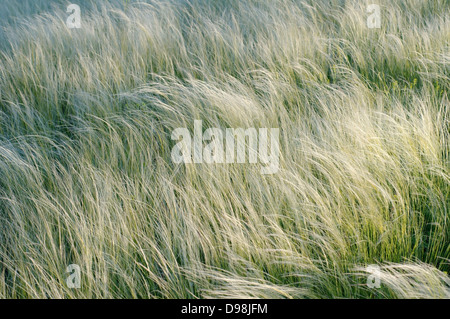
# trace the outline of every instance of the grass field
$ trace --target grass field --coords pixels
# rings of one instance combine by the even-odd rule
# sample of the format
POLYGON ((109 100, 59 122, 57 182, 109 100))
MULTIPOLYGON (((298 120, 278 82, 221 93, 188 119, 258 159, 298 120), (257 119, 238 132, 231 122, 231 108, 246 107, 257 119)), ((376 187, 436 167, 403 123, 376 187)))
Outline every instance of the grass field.
POLYGON ((0 0, 0 298, 450 298, 450 99, 450 3, 445 0, 295 1, 291 0, 211 1, 73 1, 81 7, 81 29, 66 27, 68 1, 0 0), (179 127, 192 128, 194 120, 203 120, 203 127, 279 128, 280 162, 276 174, 263 175, 256 164, 176 164, 171 160, 172 132, 179 127), (371 2, 381 5, 381 28, 368 28, 366 8, 371 2), (77 263, 81 270, 81 288, 72 290, 67 284, 67 266, 77 263), (379 266, 380 288, 368 287, 369 267, 379 266))

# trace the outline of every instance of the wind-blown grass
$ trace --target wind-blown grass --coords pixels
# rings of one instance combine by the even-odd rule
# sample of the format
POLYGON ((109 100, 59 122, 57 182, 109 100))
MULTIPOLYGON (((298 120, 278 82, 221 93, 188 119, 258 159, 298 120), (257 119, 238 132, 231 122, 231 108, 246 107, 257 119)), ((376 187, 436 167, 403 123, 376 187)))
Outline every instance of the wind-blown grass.
POLYGON ((450 262, 449 61, 450 8, 447 1, 381 1, 382 28, 367 29, 366 1, 151 1, 147 3, 78 1, 82 9, 82 29, 68 29, 65 24, 67 3, 51 1, 3 1, 0 41, 0 298, 206 298, 210 297, 313 298, 450 298, 450 262), (274 175, 261 175, 257 164, 174 164, 171 160, 171 132, 177 127, 192 127, 194 120, 202 120, 205 127, 280 127, 280 170, 274 175), (79 264, 82 271, 81 289, 68 289, 65 270, 69 264, 79 264), (381 288, 367 288, 366 265, 381 265, 381 288))

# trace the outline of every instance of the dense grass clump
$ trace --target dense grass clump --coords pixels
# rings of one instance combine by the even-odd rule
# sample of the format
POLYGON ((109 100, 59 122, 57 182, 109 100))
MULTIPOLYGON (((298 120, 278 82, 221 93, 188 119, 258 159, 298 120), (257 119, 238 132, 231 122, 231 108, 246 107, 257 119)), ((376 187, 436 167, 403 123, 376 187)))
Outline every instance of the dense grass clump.
POLYGON ((66 1, 7 1, 2 1, 0 41, 0 298, 205 298, 209 297, 338 298, 450 298, 450 248, 449 61, 450 8, 447 0, 380 1, 382 22, 380 30, 366 27, 368 1, 295 1, 291 0, 225 1, 77 1, 82 9, 82 29, 67 29, 66 1), (280 170, 274 175, 261 175, 257 164, 175 164, 171 159, 171 133, 177 127, 192 127, 194 120, 202 120, 205 127, 278 127, 280 131, 280 170), (81 289, 68 289, 66 267, 78 263, 82 272, 81 289), (367 265, 380 265, 381 288, 367 287, 367 265))

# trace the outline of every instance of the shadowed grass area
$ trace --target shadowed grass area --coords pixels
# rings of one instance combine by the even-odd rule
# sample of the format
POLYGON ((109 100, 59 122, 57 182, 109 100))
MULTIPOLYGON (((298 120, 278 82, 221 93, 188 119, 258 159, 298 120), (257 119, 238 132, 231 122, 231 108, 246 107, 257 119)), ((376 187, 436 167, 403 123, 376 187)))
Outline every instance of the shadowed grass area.
POLYGON ((80 1, 82 28, 70 30, 65 26, 67 1, 25 1, 21 7, 13 0, 4 0, 0 36, 0 298, 201 298, 216 297, 247 298, 450 298, 450 263, 449 61, 450 8, 447 1, 379 1, 383 20, 380 30, 366 27, 368 1, 146 1, 80 1), (257 164, 174 164, 171 159, 173 129, 192 126, 195 120, 203 120, 203 127, 276 127, 280 129, 280 170, 274 175, 261 175, 257 164), (68 289, 66 267, 72 263, 81 266, 81 289, 68 289), (381 288, 367 287, 367 265, 380 265, 381 288))

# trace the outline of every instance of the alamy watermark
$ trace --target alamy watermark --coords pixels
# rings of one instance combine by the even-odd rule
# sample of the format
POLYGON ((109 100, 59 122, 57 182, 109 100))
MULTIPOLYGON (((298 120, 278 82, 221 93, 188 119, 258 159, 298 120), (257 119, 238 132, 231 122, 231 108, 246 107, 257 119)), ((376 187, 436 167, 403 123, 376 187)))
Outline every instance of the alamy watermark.
POLYGON ((381 286, 381 271, 379 266, 377 265, 369 265, 368 267, 367 265, 366 271, 370 274, 367 279, 367 286, 370 288, 380 288, 381 286))
POLYGON ((374 28, 381 28, 381 15, 380 6, 376 4, 369 4, 367 8, 367 13, 371 13, 370 14, 367 18, 367 27, 371 29, 374 28))
POLYGON ((67 267, 66 272, 71 274, 66 278, 66 283, 68 288, 73 288, 77 289, 81 287, 81 269, 79 265, 75 264, 72 264, 67 267))
POLYGON ((260 163, 264 165, 260 170, 261 174, 273 174, 277 172, 279 168, 279 128, 249 128, 245 129, 241 128, 227 128, 223 130, 219 128, 208 128, 203 133, 202 120, 195 120, 193 138, 187 128, 177 128, 172 132, 171 139, 179 141, 172 149, 171 155, 173 162, 178 163, 246 163, 247 153, 248 153, 248 163, 260 163), (205 141, 209 144, 204 145, 205 141), (248 152, 246 152, 247 145, 248 152))
POLYGON ((67 13, 70 13, 66 21, 66 24, 69 29, 77 28, 81 28, 81 10, 78 4, 70 4, 67 8, 67 13))

